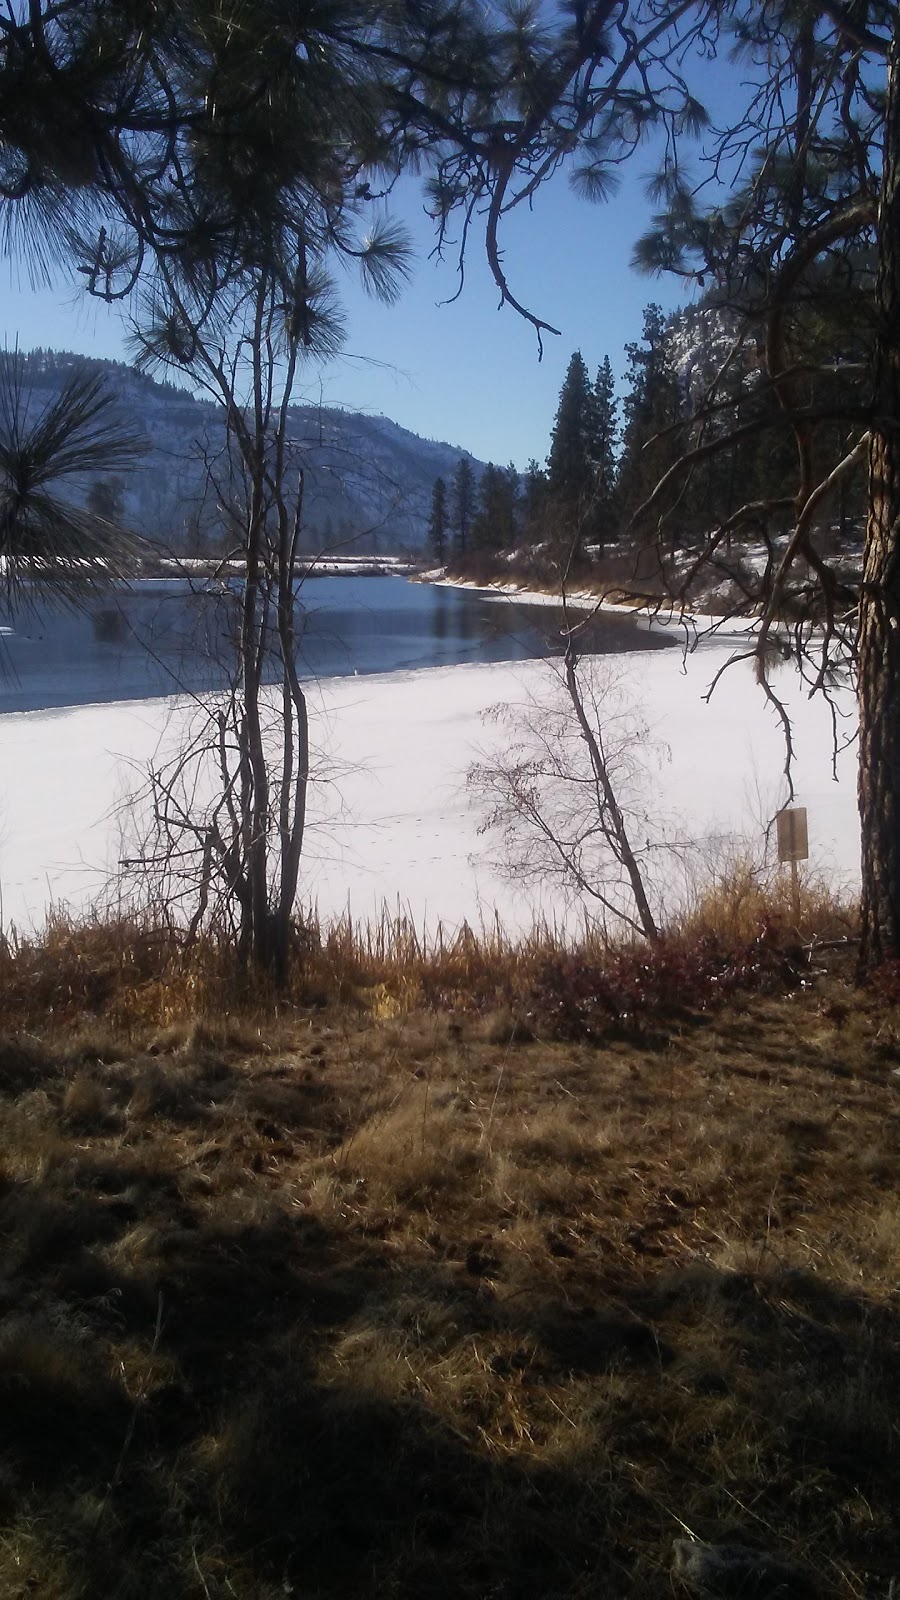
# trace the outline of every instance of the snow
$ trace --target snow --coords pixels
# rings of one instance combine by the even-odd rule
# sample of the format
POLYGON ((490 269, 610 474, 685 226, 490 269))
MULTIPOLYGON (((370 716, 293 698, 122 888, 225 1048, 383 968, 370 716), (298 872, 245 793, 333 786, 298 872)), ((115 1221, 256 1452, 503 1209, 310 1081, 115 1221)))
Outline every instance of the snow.
MULTIPOLYGON (((509 931, 526 930, 537 912, 561 918, 572 910, 559 892, 541 892, 507 881, 494 867, 497 841, 482 833, 465 784, 468 765, 504 737, 502 728, 482 720, 487 709, 544 694, 554 683, 552 664, 535 662, 460 666, 324 681, 315 688, 312 736, 328 781, 317 780, 311 800, 312 821, 305 858, 304 894, 326 918, 349 909, 362 921, 399 909, 432 928, 491 919, 495 909, 509 931)), ((138 788, 147 763, 175 744, 192 707, 188 699, 167 699, 10 714, 0 720, 0 921, 23 929, 40 923, 51 903, 84 908, 97 898, 121 855, 131 815, 127 796, 138 788)), ((646 799, 650 811, 685 838, 739 834, 759 844, 764 825, 784 799, 782 734, 745 661, 728 670, 708 705, 702 699, 714 675, 731 657, 729 644, 711 641, 684 662, 675 650, 626 654, 611 659, 625 695, 670 753, 661 765, 649 764, 646 799)), ((795 721, 797 802, 808 807, 812 864, 848 887, 858 880, 858 826, 855 808, 855 749, 851 746, 838 760, 839 783, 831 778, 831 716, 822 699, 808 700, 791 667, 783 667, 775 679, 795 721)), ((851 695, 839 692, 842 738, 853 731, 851 695)))

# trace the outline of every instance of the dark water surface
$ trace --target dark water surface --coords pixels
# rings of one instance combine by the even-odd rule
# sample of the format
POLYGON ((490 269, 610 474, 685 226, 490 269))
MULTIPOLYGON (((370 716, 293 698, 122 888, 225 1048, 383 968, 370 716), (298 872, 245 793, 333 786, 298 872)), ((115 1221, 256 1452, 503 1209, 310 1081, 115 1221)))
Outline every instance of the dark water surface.
MULTIPOLYGON (((225 686, 239 606, 237 586, 222 582, 151 579, 115 587, 90 601, 86 611, 61 613, 40 603, 19 613, 0 635, 0 713, 149 697, 225 686)), ((299 663, 304 676, 322 677, 395 671, 465 662, 494 662, 535 658, 558 653, 561 617, 557 608, 491 598, 474 591, 414 583, 398 576, 309 578, 298 600, 299 663)), ((581 647, 597 654, 667 647, 658 637, 639 629, 629 617, 605 616, 592 625, 581 647)))

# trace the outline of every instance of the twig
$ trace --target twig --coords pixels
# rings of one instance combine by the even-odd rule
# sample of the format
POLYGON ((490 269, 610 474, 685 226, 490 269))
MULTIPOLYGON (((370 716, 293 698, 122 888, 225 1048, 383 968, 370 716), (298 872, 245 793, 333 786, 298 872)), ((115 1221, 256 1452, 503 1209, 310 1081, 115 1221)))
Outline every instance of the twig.
POLYGON ((211 1594, 199 1564, 195 1547, 192 1543, 191 1548, 192 1561, 199 1580, 203 1589, 206 1600, 211 1600, 211 1594))

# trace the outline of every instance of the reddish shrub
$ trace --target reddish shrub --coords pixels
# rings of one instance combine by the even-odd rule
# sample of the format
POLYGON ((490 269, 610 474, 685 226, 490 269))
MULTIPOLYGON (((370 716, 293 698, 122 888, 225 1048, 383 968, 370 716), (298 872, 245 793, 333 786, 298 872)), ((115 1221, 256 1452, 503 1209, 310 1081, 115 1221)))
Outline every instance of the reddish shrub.
POLYGON ((657 941, 654 945, 635 945, 611 953, 601 961, 578 952, 555 954, 538 965, 529 997, 534 1020, 561 1038, 591 1037, 609 1031, 611 1024, 640 1029, 647 1020, 701 1009, 739 988, 758 989, 770 984, 781 986, 796 981, 805 959, 801 951, 785 947, 773 926, 766 924, 751 943, 727 942, 710 933, 657 941))

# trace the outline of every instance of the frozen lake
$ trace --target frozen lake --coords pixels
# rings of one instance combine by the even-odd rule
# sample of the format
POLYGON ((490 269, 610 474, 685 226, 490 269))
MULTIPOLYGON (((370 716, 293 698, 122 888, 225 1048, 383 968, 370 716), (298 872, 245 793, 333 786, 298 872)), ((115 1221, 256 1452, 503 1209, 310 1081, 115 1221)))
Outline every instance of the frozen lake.
MULTIPOLYGON (((512 879, 500 869, 500 840, 482 831, 483 817, 465 781, 470 763, 504 747, 509 729, 489 716, 492 706, 530 708, 560 694, 553 662, 528 660, 325 679, 310 686, 314 777, 300 895, 330 918, 349 907, 362 922, 399 909, 431 927, 489 920, 495 909, 510 932, 528 930, 535 915, 580 922, 580 906, 557 888, 512 879)), ((128 848, 138 811, 131 797, 145 785, 147 768, 180 747, 196 707, 182 696, 16 713, 0 717, 0 923, 24 928, 41 922, 49 906, 63 902, 78 910, 115 891, 117 864, 128 848)), ((644 773, 639 796, 652 824, 685 842, 737 836, 759 853, 765 824, 785 798, 782 735, 746 660, 727 671, 709 704, 704 696, 732 652, 733 645, 708 643, 685 663, 677 649, 607 656, 596 670, 613 672, 621 696, 646 723, 650 743, 637 751, 644 773)), ((797 802, 809 808, 811 867, 850 889, 858 882, 859 836, 855 797, 855 749, 847 748, 832 775, 830 713, 820 696, 811 701, 790 668, 778 674, 795 725, 797 802)), ((842 737, 852 736, 855 710, 848 689, 837 695, 842 737)))

